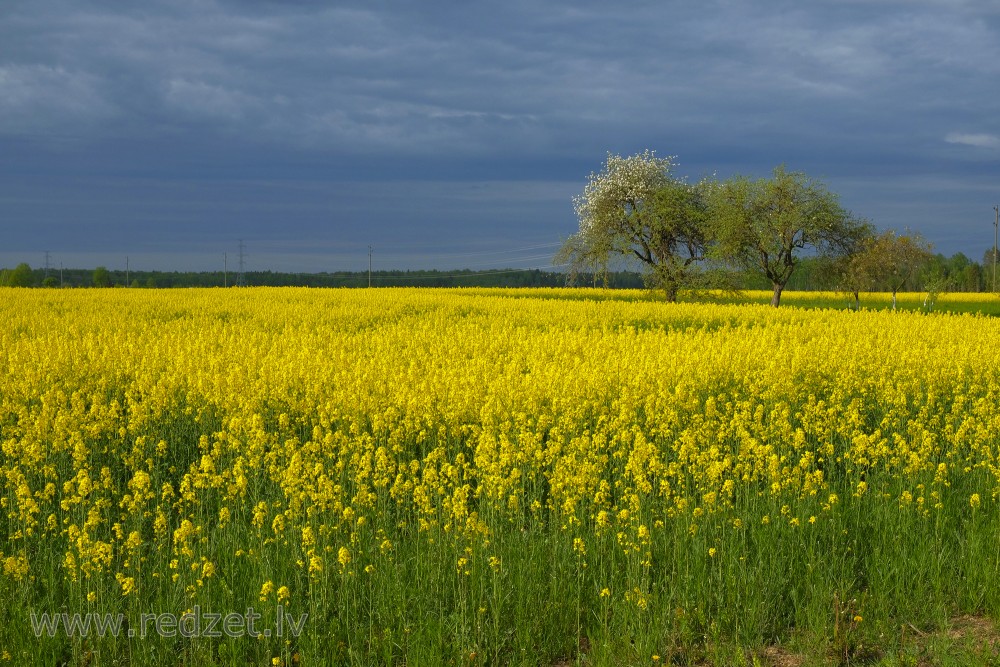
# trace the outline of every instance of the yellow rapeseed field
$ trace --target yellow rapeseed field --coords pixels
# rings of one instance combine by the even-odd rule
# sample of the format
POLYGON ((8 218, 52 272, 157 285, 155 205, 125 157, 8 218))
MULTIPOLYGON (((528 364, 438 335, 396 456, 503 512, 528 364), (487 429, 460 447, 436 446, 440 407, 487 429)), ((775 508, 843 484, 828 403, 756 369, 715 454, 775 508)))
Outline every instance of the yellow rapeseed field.
POLYGON ((687 304, 605 298, 602 290, 254 289, 233 290, 0 290, 0 594, 0 663, 273 664, 545 664, 586 655, 590 665, 728 659, 803 631, 834 638, 845 651, 907 623, 934 623, 956 612, 996 614, 1000 607, 997 503, 1000 485, 1000 320, 979 316, 687 304), (129 638, 39 631, 28 618, 44 612, 121 613, 133 629, 143 613, 258 610, 269 629, 281 613, 308 618, 297 636, 129 638))

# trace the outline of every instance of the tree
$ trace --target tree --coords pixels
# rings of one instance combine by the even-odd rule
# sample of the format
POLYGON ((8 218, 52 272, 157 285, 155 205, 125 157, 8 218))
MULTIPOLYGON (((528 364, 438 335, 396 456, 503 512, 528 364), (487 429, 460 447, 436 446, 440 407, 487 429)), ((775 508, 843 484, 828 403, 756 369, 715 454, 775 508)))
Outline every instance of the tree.
POLYGON ((982 292, 984 288, 984 274, 982 268, 978 263, 970 262, 963 273, 962 282, 964 291, 982 292))
POLYGON ((569 268, 567 283, 572 285, 583 274, 591 274, 595 288, 600 280, 604 286, 608 287, 609 267, 611 248, 598 247, 597 238, 588 239, 586 234, 578 233, 567 238, 560 249, 556 254, 553 262, 558 265, 567 264, 569 268))
POLYGON ((110 287, 111 283, 111 279, 110 274, 107 268, 103 266, 98 266, 94 271, 92 277, 93 287, 110 287))
POLYGON ((856 308, 858 303, 858 289, 884 288, 892 293, 892 309, 896 310, 897 292, 904 288, 931 259, 931 244, 918 234, 899 235, 893 230, 888 230, 863 242, 856 253, 849 258, 844 277, 844 283, 854 294, 856 308))
POLYGON ((5 271, 4 276, 3 284, 10 287, 32 287, 34 280, 30 266, 26 263, 19 263, 13 270, 5 271))
POLYGON ((924 299, 922 307, 929 313, 933 308, 940 294, 947 291, 951 285, 949 279, 943 272, 941 263, 936 263, 931 265, 929 269, 923 274, 923 286, 927 293, 924 299))
POLYGON ((675 302, 680 288, 696 283, 699 276, 699 264, 704 260, 707 243, 707 183, 690 184, 672 175, 672 158, 657 158, 652 151, 626 157, 610 154, 601 173, 592 173, 582 194, 573 200, 579 220, 579 231, 568 239, 556 257, 556 261, 571 264, 571 274, 588 270, 606 275, 610 261, 616 256, 638 259, 647 269, 647 283, 664 291, 668 301, 675 302))
POLYGON ((862 240, 855 252, 843 258, 840 282, 841 288, 852 294, 854 301, 854 310, 859 310, 859 292, 864 291, 870 291, 875 289, 881 271, 878 253, 875 248, 876 238, 871 236, 862 240))
POLYGON ((780 166, 774 170, 772 178, 754 179, 739 176, 722 183, 714 192, 712 207, 717 243, 715 251, 721 259, 748 271, 760 271, 773 287, 772 306, 779 307, 782 291, 796 268, 804 251, 832 257, 850 255, 865 237, 871 235, 871 226, 865 221, 857 219, 839 205, 836 195, 828 191, 824 185, 800 172, 789 172, 780 166))
POLYGON ((981 290, 982 268, 962 252, 957 252, 948 259, 946 264, 947 274, 952 288, 956 291, 968 292, 981 290))
POLYGON ((876 242, 877 252, 881 255, 883 263, 883 274, 882 279, 892 294, 892 309, 896 310, 896 294, 930 259, 932 246, 920 234, 898 235, 893 230, 888 230, 879 236, 876 242))
POLYGON ((48 276, 43 279, 42 283, 42 287, 49 288, 54 288, 59 286, 59 281, 56 277, 52 276, 48 276))

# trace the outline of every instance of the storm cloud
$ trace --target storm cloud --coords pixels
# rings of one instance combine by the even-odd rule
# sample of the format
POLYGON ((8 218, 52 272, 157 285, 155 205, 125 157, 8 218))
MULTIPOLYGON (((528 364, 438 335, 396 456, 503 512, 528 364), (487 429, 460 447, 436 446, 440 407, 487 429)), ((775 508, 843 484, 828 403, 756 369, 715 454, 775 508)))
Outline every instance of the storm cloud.
POLYGON ((214 268, 244 238, 252 268, 311 271, 365 267, 370 243, 382 268, 548 265, 547 254, 576 227, 571 200, 609 152, 629 154, 648 148, 676 157, 680 174, 765 175, 780 162, 824 180, 848 208, 879 226, 920 231, 943 253, 962 251, 977 259, 992 242, 993 210, 1000 190, 1000 14, 995 3, 968 1, 612 3, 594 2, 378 2, 352 3, 182 0, 133 3, 11 0, 0 6, 0 266, 26 261, 38 266, 46 250, 70 267, 123 264, 126 253, 144 268, 214 268))

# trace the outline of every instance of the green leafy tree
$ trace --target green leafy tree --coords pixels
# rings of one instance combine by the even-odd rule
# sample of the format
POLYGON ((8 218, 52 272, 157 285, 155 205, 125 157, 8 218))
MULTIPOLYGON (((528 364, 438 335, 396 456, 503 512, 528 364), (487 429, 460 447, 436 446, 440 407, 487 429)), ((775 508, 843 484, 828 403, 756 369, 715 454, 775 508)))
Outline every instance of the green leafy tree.
POLYGON ((4 274, 3 284, 12 287, 30 287, 34 284, 34 280, 30 266, 26 263, 19 263, 13 270, 5 271, 4 274))
POLYGON ((591 175, 583 193, 573 201, 579 221, 579 231, 568 239, 556 257, 556 262, 570 264, 571 273, 588 272, 607 275, 609 264, 616 258, 638 259, 647 271, 647 284, 663 290, 668 301, 675 302, 680 288, 697 284, 702 275, 701 265, 705 258, 708 240, 707 225, 707 201, 708 183, 690 184, 672 175, 672 158, 657 158, 651 150, 627 157, 609 154, 604 169, 591 175))
POLYGON ((54 288, 59 286, 59 281, 56 277, 52 276, 46 276, 42 282, 42 286, 46 288, 54 288))
POLYGON ((963 253, 958 251, 948 259, 948 274, 954 290, 964 292, 976 292, 981 290, 983 285, 983 278, 982 267, 963 253))
POLYGON ((858 290, 884 289, 892 293, 892 309, 896 310, 897 300, 897 293, 910 283, 919 272, 931 259, 931 244, 918 234, 899 235, 893 230, 887 230, 878 235, 865 240, 857 251, 850 256, 843 280, 855 297, 855 308, 858 304, 858 290))
POLYGON ((841 288, 852 296, 854 310, 859 310, 860 306, 859 294, 863 291, 872 291, 876 289, 878 279, 881 271, 879 257, 875 249, 876 241, 875 237, 867 237, 860 241, 855 252, 842 258, 841 264, 842 268, 839 284, 841 288))
POLYGON ((111 287, 111 279, 110 274, 107 268, 103 266, 98 266, 94 271, 92 277, 92 282, 94 287, 111 287))
POLYGON ((779 306, 782 292, 799 263, 803 253, 815 253, 827 256, 848 256, 871 231, 870 224, 854 217, 839 205, 838 198, 821 183, 800 172, 790 172, 780 165, 770 178, 753 179, 739 176, 726 181, 715 189, 712 204, 714 230, 717 243, 715 251, 720 259, 748 271, 760 272, 773 287, 772 306, 779 306))

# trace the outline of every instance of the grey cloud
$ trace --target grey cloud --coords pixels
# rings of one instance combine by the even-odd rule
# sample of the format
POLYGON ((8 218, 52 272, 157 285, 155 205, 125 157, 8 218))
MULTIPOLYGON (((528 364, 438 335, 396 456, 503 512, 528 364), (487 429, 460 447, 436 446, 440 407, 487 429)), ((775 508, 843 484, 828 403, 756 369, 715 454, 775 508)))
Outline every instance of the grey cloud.
POLYGON ((42 132, 63 120, 70 119, 76 124, 86 126, 114 117, 117 113, 116 106, 101 93, 99 78, 85 71, 73 71, 58 65, 32 64, 0 65, 0 131, 13 134, 42 132))
POLYGON ((990 134, 949 133, 945 138, 946 143, 959 144, 983 148, 995 149, 1000 148, 1000 137, 990 134))
MULTIPOLYGON (((706 173, 766 173, 779 161, 843 185, 852 207, 884 224, 923 223, 930 237, 940 216, 908 208, 933 196, 927 189, 902 190, 914 177, 952 175, 987 184, 998 174, 993 149, 1000 103, 994 92, 1000 70, 997 9, 986 2, 637 2, 625 7, 599 2, 409 3, 233 2, 153 1, 139 5, 65 0, 17 1, 0 7, 0 167, 7 183, 0 192, 0 216, 42 221, 70 217, 143 220, 124 235, 91 227, 95 238, 162 239, 164 226, 197 227, 220 241, 240 232, 237 220, 265 238, 273 215, 296 220, 286 228, 321 243, 323 201, 310 186, 297 204, 291 183, 327 178, 337 200, 350 207, 350 190, 366 193, 366 205, 385 233, 422 229, 409 242, 435 234, 468 242, 502 224, 519 231, 499 236, 513 243, 531 224, 502 222, 518 215, 554 236, 574 228, 569 198, 609 150, 628 154, 648 147, 679 156, 682 171, 695 178, 706 173), (464 191, 462 182, 513 183, 498 201, 480 198, 470 207, 443 192, 464 191), (855 178, 882 184, 898 198, 909 197, 905 214, 881 201, 871 189, 851 186, 855 178), (538 200, 523 182, 563 183, 557 199, 538 200), (379 180, 425 184, 399 186, 412 200, 370 185, 379 180), (471 220, 466 236, 455 234, 458 217, 471 220), (204 182, 196 192, 177 188, 186 179, 204 182), (257 182, 286 184, 255 191, 257 182), (149 181, 176 185, 149 190, 149 181)), ((971 219, 973 212, 956 196, 948 204, 971 219)))

